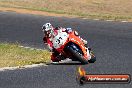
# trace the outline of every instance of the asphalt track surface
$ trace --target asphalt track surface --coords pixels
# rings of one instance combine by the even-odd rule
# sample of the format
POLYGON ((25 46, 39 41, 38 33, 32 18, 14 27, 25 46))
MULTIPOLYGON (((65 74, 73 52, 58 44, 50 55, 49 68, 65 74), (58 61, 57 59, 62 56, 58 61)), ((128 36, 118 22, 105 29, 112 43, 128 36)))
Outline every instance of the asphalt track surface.
MULTIPOLYGON (((110 22, 102 21, 98 21, 70 18, 58 17, 38 16, 34 15, 20 14, 13 12, 0 12, 0 42, 18 42, 22 45, 27 46, 39 48, 44 48, 42 40, 43 34, 41 31, 41 25, 47 22, 51 22, 54 26, 70 27, 77 30, 81 36, 87 40, 89 44, 92 48, 95 53, 97 57, 97 59, 96 63, 92 64, 85 65, 81 66, 86 70, 88 74, 92 73, 93 74, 131 74, 132 76, 132 23, 110 22)), ((0 72, 0 88, 132 88, 131 82, 130 84, 87 84, 83 86, 79 86, 77 82, 76 81, 76 76, 77 68, 81 65, 74 63, 69 64, 51 65, 32 68, 17 70, 0 72)))

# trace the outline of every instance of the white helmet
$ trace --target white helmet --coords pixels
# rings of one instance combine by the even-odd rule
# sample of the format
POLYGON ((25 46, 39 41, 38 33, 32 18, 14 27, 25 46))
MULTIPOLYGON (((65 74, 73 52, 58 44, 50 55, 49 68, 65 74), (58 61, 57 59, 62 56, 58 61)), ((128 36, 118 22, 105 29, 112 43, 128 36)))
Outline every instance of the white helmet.
POLYGON ((48 35, 49 38, 53 32, 53 25, 52 27, 51 23, 45 23, 42 27, 42 31, 47 35, 48 35))

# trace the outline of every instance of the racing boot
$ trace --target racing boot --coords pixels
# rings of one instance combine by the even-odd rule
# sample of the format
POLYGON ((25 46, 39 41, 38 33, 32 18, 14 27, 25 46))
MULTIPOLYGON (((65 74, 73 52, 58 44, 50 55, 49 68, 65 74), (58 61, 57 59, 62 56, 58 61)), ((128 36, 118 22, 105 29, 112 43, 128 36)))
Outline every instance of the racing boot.
POLYGON ((71 59, 67 58, 60 54, 55 58, 58 58, 59 62, 57 63, 66 63, 72 61, 71 59))
POLYGON ((58 62, 61 63, 67 63, 73 61, 71 59, 67 58, 58 62))
POLYGON ((91 54, 90 54, 91 52, 92 51, 88 49, 90 48, 86 48, 88 58, 90 58, 88 60, 92 59, 91 58, 91 54))

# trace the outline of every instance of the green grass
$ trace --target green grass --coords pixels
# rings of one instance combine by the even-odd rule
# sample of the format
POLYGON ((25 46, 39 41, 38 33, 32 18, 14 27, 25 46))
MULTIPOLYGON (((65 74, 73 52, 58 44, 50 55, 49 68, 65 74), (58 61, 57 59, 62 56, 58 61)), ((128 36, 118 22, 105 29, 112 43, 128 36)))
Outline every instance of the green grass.
POLYGON ((50 53, 48 51, 44 50, 39 50, 39 51, 34 49, 34 50, 23 48, 19 47, 19 45, 17 44, 10 44, 0 43, 0 67, 4 67, 19 66, 24 66, 22 65, 32 64, 45 63, 50 61, 50 53))
POLYGON ((83 17, 91 19, 100 19, 105 20, 103 19, 112 20, 128 20, 132 19, 132 7, 131 9, 132 4, 131 0, 1 0, 0 2, 0 6, 3 7, 23 8, 26 9, 35 10, 44 11, 52 13, 63 14, 75 15, 79 17, 83 17))

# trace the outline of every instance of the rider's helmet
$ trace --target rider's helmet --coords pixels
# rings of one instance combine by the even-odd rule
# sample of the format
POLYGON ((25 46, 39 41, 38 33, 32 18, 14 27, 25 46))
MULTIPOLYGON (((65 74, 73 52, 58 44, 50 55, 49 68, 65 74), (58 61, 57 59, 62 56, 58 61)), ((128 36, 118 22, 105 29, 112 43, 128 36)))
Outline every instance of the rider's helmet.
POLYGON ((44 32, 46 36, 51 37, 51 35, 52 35, 54 31, 53 32, 54 29, 52 25, 50 24, 52 23, 45 23, 42 27, 42 31, 44 32))

